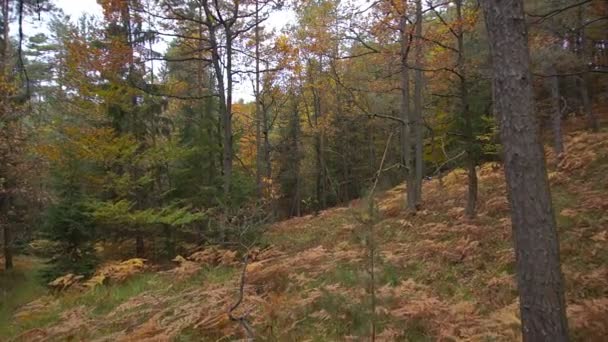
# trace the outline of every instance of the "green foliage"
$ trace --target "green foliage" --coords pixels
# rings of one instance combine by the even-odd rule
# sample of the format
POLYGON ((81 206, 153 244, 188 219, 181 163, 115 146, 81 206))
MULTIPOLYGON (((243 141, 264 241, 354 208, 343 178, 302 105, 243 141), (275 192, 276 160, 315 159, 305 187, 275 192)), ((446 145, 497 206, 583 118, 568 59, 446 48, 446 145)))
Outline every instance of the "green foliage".
POLYGON ((92 217, 101 224, 112 225, 123 225, 129 227, 134 227, 154 225, 167 225, 173 227, 180 227, 200 221, 205 218, 205 214, 201 212, 192 212, 190 207, 181 207, 176 204, 165 206, 158 208, 151 208, 143 210, 135 210, 135 203, 125 200, 120 200, 116 202, 104 201, 89 202, 92 217))
POLYGON ((88 276, 92 274, 97 263, 97 259, 94 252, 93 243, 96 236, 95 225, 91 218, 91 213, 82 196, 77 189, 67 188, 58 202, 50 206, 46 215, 46 226, 45 233, 48 238, 59 243, 59 251, 50 261, 50 267, 43 271, 43 277, 45 281, 49 281, 59 276, 69 273, 88 276))
POLYGON ((482 156, 483 160, 498 160, 501 152, 501 146, 498 140, 498 128, 494 117, 482 116, 481 119, 481 129, 482 133, 478 134, 477 139, 480 143, 480 148, 479 155, 482 156))

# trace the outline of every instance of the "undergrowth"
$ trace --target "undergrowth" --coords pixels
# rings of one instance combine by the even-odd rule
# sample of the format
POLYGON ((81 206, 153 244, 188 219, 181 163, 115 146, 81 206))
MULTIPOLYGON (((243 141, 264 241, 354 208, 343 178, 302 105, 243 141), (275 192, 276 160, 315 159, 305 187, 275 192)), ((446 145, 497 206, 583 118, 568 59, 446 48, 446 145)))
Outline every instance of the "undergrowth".
MULTIPOLYGON (((466 174, 460 170, 453 171, 440 182, 436 179, 424 183, 424 208, 413 216, 404 211, 404 186, 387 191, 378 198, 378 217, 373 226, 377 255, 374 269, 376 313, 370 311, 370 277, 363 224, 358 218, 365 204, 356 200, 347 207, 327 210, 318 215, 296 218, 273 225, 262 240, 275 251, 263 259, 251 260, 247 268, 243 300, 238 310, 252 325, 258 341, 292 341, 303 340, 326 341, 367 339, 371 333, 370 319, 375 318, 377 341, 424 341, 447 340, 480 341, 510 341, 521 339, 509 210, 502 170, 494 164, 479 167, 480 192, 479 211, 475 219, 464 218, 466 174)), ((66 338, 62 329, 75 316, 82 322, 71 326, 98 338, 142 340, 149 339, 190 341, 244 338, 242 327, 228 318, 227 312, 239 296, 240 265, 204 268, 181 279, 178 273, 146 273, 135 276, 120 284, 99 287, 86 293, 70 293, 49 299, 41 310, 32 310, 25 320, 13 317, 9 328, 0 328, 4 338, 33 328, 39 328, 50 336, 66 338)), ((563 271, 566 281, 569 320, 573 341, 599 341, 608 335, 608 200, 605 172, 608 166, 608 133, 591 134, 584 132, 566 137, 567 156, 559 161, 548 152, 549 175, 560 239, 563 271), (589 152, 586 146, 596 146, 596 150, 589 152)))

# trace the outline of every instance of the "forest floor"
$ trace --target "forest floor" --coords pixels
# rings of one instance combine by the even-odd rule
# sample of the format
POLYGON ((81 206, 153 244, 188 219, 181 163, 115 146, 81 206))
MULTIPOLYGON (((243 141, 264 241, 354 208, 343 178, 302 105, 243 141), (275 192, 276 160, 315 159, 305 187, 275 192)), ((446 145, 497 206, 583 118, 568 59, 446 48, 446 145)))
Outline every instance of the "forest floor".
MULTIPOLYGON (((415 216, 409 216, 403 208, 404 187, 400 186, 378 195, 377 215, 368 215, 365 200, 353 201, 349 206, 322 211, 318 216, 300 217, 277 223, 268 229, 264 239, 269 248, 253 253, 247 266, 242 302, 232 313, 233 318, 246 317, 245 321, 231 320, 229 310, 239 299, 242 261, 229 251, 207 250, 181 260, 178 268, 162 272, 143 271, 116 285, 100 285, 84 291, 69 290, 58 295, 45 295, 15 311, 9 323, 0 332, 5 338, 20 341, 74 340, 101 341, 202 341, 233 340, 246 337, 244 325, 250 325, 256 341, 331 341, 368 340, 374 328, 377 341, 512 341, 521 339, 509 213, 503 173, 499 165, 485 164, 479 168, 479 209, 477 217, 471 220, 464 218, 466 173, 456 169, 442 178, 424 182, 424 208, 415 216), (374 263, 375 317, 372 313, 369 248, 365 242, 373 226, 377 256, 374 263)), ((566 280, 569 323, 574 341, 604 341, 608 328, 608 127, 596 134, 576 129, 574 124, 565 136, 567 154, 560 161, 547 149, 549 175, 561 243, 562 266, 566 280)))

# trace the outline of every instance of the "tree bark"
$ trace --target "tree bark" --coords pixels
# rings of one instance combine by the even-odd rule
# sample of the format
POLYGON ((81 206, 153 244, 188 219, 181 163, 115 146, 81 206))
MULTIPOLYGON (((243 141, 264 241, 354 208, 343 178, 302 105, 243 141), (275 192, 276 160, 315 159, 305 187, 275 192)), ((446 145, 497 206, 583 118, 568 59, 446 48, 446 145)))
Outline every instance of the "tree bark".
POLYGON ((406 171, 406 205, 409 212, 416 212, 415 175, 412 160, 412 149, 411 128, 412 126, 409 99, 409 67, 407 63, 410 45, 410 39, 408 31, 407 19, 407 4, 404 0, 403 12, 400 19, 400 23, 401 43, 400 47, 401 69, 400 76, 401 86, 401 110, 400 115, 404 123, 401 128, 401 136, 403 163, 406 171))
MULTIPOLYGON (((578 78, 578 82, 583 108, 587 121, 588 128, 594 132, 599 132, 599 126, 597 118, 592 108, 588 85, 589 83, 589 73, 587 72, 588 66, 584 64, 584 73, 578 78)), ((580 28, 578 34, 579 38, 578 40, 579 44, 578 55, 585 64, 588 62, 588 50, 583 15, 583 6, 579 6, 578 11, 578 22, 577 24, 580 28)))
POLYGON ((487 28, 493 65, 493 98, 503 146, 506 181, 511 211, 517 270, 517 278, 520 301, 523 340, 532 342, 541 341, 568 341, 568 334, 563 279, 560 267, 559 244, 547 175, 543 149, 540 139, 538 123, 534 115, 534 105, 527 32, 523 4, 523 0, 483 0, 482 4, 487 28))
POLYGON ((233 89, 232 68, 232 34, 228 28, 226 28, 226 72, 227 82, 225 103, 223 116, 224 156, 223 166, 224 172, 224 192, 226 197, 229 197, 231 188, 233 164, 233 147, 232 124, 232 93, 233 89))
MULTIPOLYGON (((324 150, 324 128, 320 121, 322 115, 321 96, 319 91, 314 84, 312 89, 313 95, 315 135, 316 168, 316 195, 317 203, 316 210, 318 211, 327 207, 326 173, 324 150)), ((319 78, 321 75, 323 70, 322 63, 322 56, 319 56, 318 62, 319 62, 319 78)), ((311 69, 311 78, 313 74, 311 69)))
POLYGON ((476 211, 478 192, 478 181, 476 172, 477 160, 475 152, 475 138, 473 130, 473 120, 469 105, 466 72, 466 63, 464 45, 464 37, 462 9, 463 0, 456 0, 456 6, 458 27, 457 31, 458 58, 457 63, 457 71, 459 80, 460 104, 460 113, 463 117, 465 126, 464 128, 466 159, 466 165, 468 182, 467 203, 465 210, 465 215, 471 219, 475 217, 476 211))
MULTIPOLYGON (((7 150, 2 149, 8 146, 2 146, 0 149, 0 180, 4 177, 3 182, 0 182, 0 223, 3 227, 3 250, 6 270, 13 268, 12 239, 11 234, 11 229, 8 215, 10 204, 9 194, 8 169, 8 161, 9 155, 7 150)), ((1 77, 0 82, 7 82, 9 78, 10 52, 10 32, 9 19, 10 11, 9 0, 2 0, 3 36, 3 42, 2 55, 0 59, 0 73, 1 77)), ((8 143, 9 135, 7 131, 7 122, 0 122, 0 139, 6 139, 3 143, 8 143)), ((2 109, 3 113, 0 113, 0 120, 5 119, 8 115, 10 111, 9 100, 4 98, 4 105, 2 109)))
MULTIPOLYGON (((214 126, 215 124, 213 110, 214 105, 212 97, 208 96, 201 103, 203 107, 201 117, 203 123, 204 123, 207 136, 212 142, 215 137, 214 126)), ((208 91, 204 88, 212 89, 215 83, 212 72, 205 72, 203 62, 197 62, 198 82, 199 82, 198 93, 199 97, 201 97, 208 91)), ((211 185, 215 180, 216 174, 216 163, 214 149, 207 149, 207 167, 202 170, 207 185, 211 185)), ((205 18, 202 5, 199 5, 198 11, 199 17, 198 30, 199 28, 199 38, 204 37, 203 23, 205 18)), ((203 40, 201 39, 198 47, 200 51, 198 56, 202 61, 204 57, 204 48, 203 40)))
POLYGON ((7 222, 4 226, 3 230, 4 242, 3 240, 4 246, 4 254, 5 266, 5 270, 9 270, 13 268, 13 261, 12 244, 11 231, 8 223, 7 222))
POLYGON ((3 248, 5 264, 5 270, 13 269, 12 237, 11 234, 11 230, 10 221, 8 217, 9 207, 10 207, 8 190, 4 189, 4 194, 0 194, 0 223, 3 227, 3 248))
POLYGON ((259 49, 260 45, 259 22, 259 0, 255 0, 255 85, 254 89, 255 95, 255 103, 256 145, 256 178, 257 192, 259 197, 263 197, 263 182, 262 182, 264 157, 262 149, 263 145, 262 138, 262 121, 260 107, 260 54, 259 49))
MULTIPOLYGON (((265 173, 266 180, 268 181, 272 180, 271 148, 269 135, 270 127, 268 113, 269 108, 261 102, 260 103, 262 115, 262 126, 263 140, 264 138, 263 146, 265 173)), ((272 206, 275 207, 274 199, 272 200, 272 184, 268 183, 266 191, 269 197, 273 202, 272 206)), ((267 61, 266 69, 269 69, 267 61)))
POLYGON ((3 47, 1 51, 2 55, 0 59, 0 71, 4 77, 8 77, 8 70, 10 51, 10 26, 9 24, 10 8, 9 4, 10 0, 2 0, 2 7, 3 29, 3 47))
POLYGON ((298 108, 298 103, 294 94, 293 99, 293 118, 292 116, 293 124, 293 134, 295 154, 294 172, 296 179, 296 186, 294 199, 295 213, 297 217, 301 216, 301 189, 302 187, 300 173, 300 150, 299 146, 300 132, 300 120, 298 108))
POLYGON ((423 82, 422 61, 423 56, 422 47, 422 40, 418 37, 422 37, 422 7, 421 0, 416 0, 416 36, 418 40, 415 46, 415 55, 416 65, 415 78, 414 95, 413 130, 415 142, 415 206, 420 207, 422 200, 422 183, 424 167, 423 150, 424 146, 423 141, 422 129, 423 125, 422 118, 422 92, 423 82))
POLYGON ((588 129, 594 132, 599 132, 599 126, 597 118, 594 113, 592 108, 591 103, 589 92, 588 83, 589 75, 587 71, 584 74, 580 76, 578 80, 581 97, 583 104, 583 108, 587 122, 588 129))
POLYGON ((559 87, 559 78, 557 75, 557 70, 554 66, 550 70, 550 74, 554 75, 550 77, 548 79, 551 95, 551 116, 553 139, 553 147, 555 152, 558 157, 564 153, 564 149, 561 125, 562 118, 561 117, 561 99, 559 87))
POLYGON ((221 47, 218 42, 217 23, 209 6, 208 0, 203 0, 202 5, 207 18, 205 24, 208 29, 212 63, 214 68, 220 101, 220 114, 222 137, 222 155, 223 187, 224 195, 227 199, 230 193, 232 177, 233 161, 232 111, 232 93, 233 89, 232 68, 233 40, 233 34, 231 28, 233 21, 229 22, 225 20, 219 23, 224 29, 224 35, 226 55, 225 66, 225 74, 220 54, 221 47), (226 82, 223 80, 226 75, 226 82))
POLYGON ((136 255, 137 257, 142 258, 145 256, 145 245, 142 233, 137 233, 136 238, 136 255))

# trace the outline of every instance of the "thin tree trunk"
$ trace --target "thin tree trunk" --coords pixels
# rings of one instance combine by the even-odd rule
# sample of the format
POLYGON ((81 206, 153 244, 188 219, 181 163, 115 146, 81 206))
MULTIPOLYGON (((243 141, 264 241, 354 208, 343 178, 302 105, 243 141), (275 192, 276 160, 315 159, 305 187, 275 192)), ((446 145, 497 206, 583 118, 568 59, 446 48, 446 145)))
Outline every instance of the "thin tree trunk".
MULTIPOLYGON (((216 125, 216 119, 214 116, 214 112, 215 105, 212 97, 208 96, 205 100, 205 122, 207 135, 210 140, 210 144, 213 144, 214 140, 221 141, 219 134, 221 132, 215 132, 214 129, 216 125)), ((216 178, 216 152, 214 152, 214 149, 209 148, 207 154, 208 163, 207 181, 208 179, 207 185, 210 185, 214 183, 216 178)), ((209 89, 213 89, 214 81, 212 73, 209 73, 208 86, 209 89)), ((220 148, 221 150, 221 143, 220 148)))
MULTIPOLYGON (((3 238, 5 266, 6 270, 13 268, 13 262, 11 230, 8 214, 9 210, 9 198, 7 173, 9 155, 8 150, 4 151, 0 150, 0 179, 4 177, 3 183, 0 183, 0 188, 4 188, 4 193, 0 193, 0 222, 3 226, 3 238)), ((10 11, 9 0, 3 0, 2 7, 3 31, 3 44, 2 55, 0 61, 0 71, 2 78, 0 82, 7 82, 9 78, 10 52, 10 32, 9 19, 10 11)), ((0 124, 0 139, 4 139, 7 144, 9 137, 7 130, 6 123, 0 124)), ((4 103, 3 113, 0 113, 0 119, 2 119, 2 115, 8 116, 10 109, 8 99, 4 98, 4 103)), ((4 145, 2 148, 9 147, 4 145)))
POLYGON ((232 74, 232 32, 228 23, 222 23, 225 30, 226 70, 224 75, 223 67, 220 55, 220 46, 217 39, 217 24, 213 18, 213 15, 209 6, 208 0, 203 0, 202 4, 207 18, 205 22, 208 29, 212 63, 214 68, 220 101, 220 114, 222 137, 222 160, 223 182, 223 188, 225 200, 227 200, 230 192, 232 176, 232 166, 233 158, 231 108, 232 110, 232 89, 233 85, 232 74), (224 76, 226 76, 227 83, 224 82, 224 76))
POLYGON ((375 136, 374 122, 372 119, 368 119, 368 138, 369 144, 368 142, 369 150, 369 168, 371 171, 372 176, 374 173, 375 163, 376 157, 375 136))
POLYGON ((542 144, 540 140, 538 123, 535 118, 527 32, 523 4, 523 0, 485 0, 480 2, 484 12, 493 63, 493 98, 503 146, 506 181, 511 211, 517 270, 517 277, 523 338, 524 342, 549 341, 560 342, 568 340, 568 332, 563 279, 560 267, 559 245, 542 144))
POLYGON ((2 0, 2 8, 3 30, 3 44, 2 55, 0 59, 0 71, 5 78, 9 77, 8 70, 10 51, 10 26, 9 24, 10 8, 9 4, 10 0, 2 0))
MULTIPOLYGON (((325 162, 324 153, 324 128, 320 121, 322 115, 321 100, 321 96, 318 90, 313 86, 314 123, 316 132, 315 135, 316 168, 316 193, 317 203, 316 210, 318 211, 327 207, 326 184, 325 162)), ((320 77, 322 72, 321 55, 319 58, 319 73, 318 77, 320 77)), ((312 69, 311 71, 311 77, 312 75, 312 69)))
POLYGON ((163 224, 163 232, 165 236, 165 250, 167 253, 170 259, 174 258, 176 254, 174 234, 174 229, 170 226, 166 224, 163 224))
POLYGON ((599 124, 592 107, 591 102, 588 85, 589 85, 589 74, 587 71, 588 53, 587 40, 583 16, 583 10, 584 6, 578 6, 578 25, 580 28, 578 33, 579 37, 578 41, 579 45, 578 54, 585 65, 583 66, 584 72, 578 79, 578 83, 584 112, 587 119, 587 127, 594 132, 599 132, 599 124))
MULTIPOLYGON (((202 123, 204 123, 207 137, 213 141, 214 132, 213 131, 213 102, 212 97, 208 96, 202 103, 203 107, 202 112, 202 123)), ((197 64, 198 80, 199 84, 198 91, 199 96, 202 97, 205 92, 205 83, 207 83, 207 88, 212 89, 213 83, 214 85, 212 72, 208 74, 208 80, 204 79, 205 73, 203 67, 203 63, 199 61, 197 64)), ((215 162, 213 149, 208 149, 207 156, 208 167, 203 171, 206 177, 206 184, 209 185, 213 184, 215 177, 215 162)), ((204 36, 203 25, 204 16, 203 13, 203 7, 199 5, 199 23, 198 27, 199 31, 199 38, 201 38, 199 45, 200 52, 198 57, 202 60, 204 56, 203 53, 204 49, 202 37, 204 36)))
POLYGON ((260 45, 259 22, 259 0, 255 0, 255 90, 255 103, 256 145, 256 181, 258 196, 262 198, 263 192, 263 184, 262 184, 264 156, 262 150, 263 145, 262 138, 262 123, 260 105, 260 54, 259 49, 260 45))
POLYGON ((301 160, 299 143, 300 135, 300 121, 297 101, 294 96, 292 96, 294 104, 293 113, 293 117, 294 145, 296 158, 295 160, 294 171, 296 179, 295 199, 294 200, 296 216, 301 216, 301 189, 302 187, 300 173, 300 158, 301 160))
POLYGON ((142 258, 145 256, 145 245, 142 233, 137 233, 136 238, 136 255, 137 257, 142 258))
POLYGON ((400 56, 401 60, 401 71, 400 75, 401 83, 401 111, 400 115, 403 121, 401 132, 402 152, 406 174, 406 205, 409 212, 416 212, 415 179, 415 175, 412 160, 412 148, 411 129, 412 125, 409 100, 409 67, 407 63, 407 59, 409 52, 410 44, 410 40, 407 23, 407 5, 404 0, 404 5, 400 20, 401 42, 400 56))
POLYGON ((233 88, 232 69, 232 39, 230 30, 227 27, 226 32, 226 73, 227 83, 225 105, 225 111, 223 116, 224 150, 224 160, 223 164, 224 174, 224 194, 228 197, 230 193, 231 187, 233 164, 233 147, 232 124, 232 92, 233 88))
POLYGON ((561 126, 561 107, 560 102, 561 100, 559 86, 559 79, 557 75, 557 70, 554 66, 550 70, 550 74, 554 75, 550 77, 548 79, 551 95, 551 119, 552 125, 553 143, 553 147, 555 152, 558 157, 563 154, 564 150, 563 140, 561 126))
POLYGON ((469 105, 466 72, 466 63, 464 45, 464 31, 462 25, 463 20, 462 13, 462 0, 456 0, 457 21, 458 23, 457 34, 458 56, 457 66, 459 81, 459 86, 461 105, 460 110, 465 122, 464 133, 465 139, 467 179, 468 179, 467 204, 465 210, 465 215, 469 218, 474 218, 476 214, 476 206, 478 194, 478 181, 476 171, 477 164, 474 146, 475 140, 473 129, 472 116, 469 105))
MULTIPOLYGON (((4 225, 3 232, 4 242, 3 240, 4 246, 4 254, 5 266, 5 270, 9 270, 13 268, 13 262, 12 243, 11 230, 8 222, 7 221, 4 225)), ((5 214, 4 212, 3 215, 5 214)))
MULTIPOLYGON (((264 144, 264 151, 263 149, 264 156, 265 172, 265 176, 267 181, 271 181, 272 179, 271 149, 269 133, 270 128, 268 114, 268 110, 267 106, 262 106, 262 102, 260 102, 262 113, 262 121, 264 144)), ((272 184, 268 183, 266 191, 269 198, 272 198, 272 184)), ((269 69, 267 61, 266 69, 269 69)), ((273 202, 273 208, 275 208, 274 200, 273 202)))
MULTIPOLYGON (((420 207, 422 200, 422 183, 424 167, 423 150, 423 140, 422 129, 423 125, 422 118, 422 90, 423 84, 422 59, 422 40, 419 37, 415 47, 415 56, 416 64, 414 94, 413 130, 415 142, 415 203, 417 207, 420 207)), ((422 35, 422 7, 421 0, 416 0, 416 36, 421 37, 422 35)))
MULTIPOLYGON (((264 156, 265 172, 265 176, 267 180, 271 180, 272 175, 271 152, 271 148, 269 134, 269 130, 267 109, 263 109, 262 112, 263 127, 264 145, 264 156)), ((268 189, 269 192, 272 189, 268 189)))
POLYGON ((590 98, 588 84, 589 74, 590 73, 586 72, 578 78, 578 80, 581 97, 583 104, 583 109, 585 113, 587 120, 587 125, 590 130, 594 132, 599 132, 599 126, 597 118, 592 108, 590 98))
POLYGON ((8 270, 13 268, 12 238, 11 234, 11 230, 10 221, 8 215, 10 204, 9 193, 5 188, 4 194, 0 194, 0 223, 3 227, 3 248, 5 264, 5 269, 8 270))

